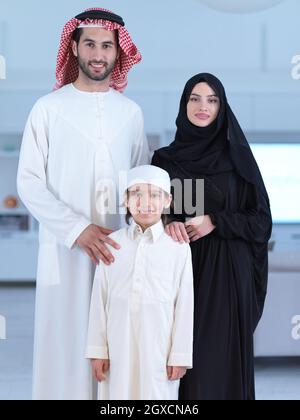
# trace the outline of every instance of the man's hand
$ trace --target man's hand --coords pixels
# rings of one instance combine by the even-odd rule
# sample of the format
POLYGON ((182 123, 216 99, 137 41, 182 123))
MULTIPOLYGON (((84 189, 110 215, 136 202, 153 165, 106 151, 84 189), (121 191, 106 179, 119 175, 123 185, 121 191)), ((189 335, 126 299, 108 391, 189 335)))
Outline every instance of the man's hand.
POLYGON ((108 229, 91 224, 84 230, 78 238, 76 242, 79 247, 86 252, 86 253, 97 266, 99 264, 99 260, 103 261, 107 265, 109 265, 115 261, 113 256, 105 244, 105 243, 109 244, 116 249, 120 249, 120 245, 107 236, 114 231, 108 229))
POLYGON ((215 228, 215 226, 213 225, 209 216, 205 215, 206 216, 202 216, 194 218, 185 223, 185 226, 187 234, 191 242, 197 241, 199 239, 211 233, 215 228))
POLYGON ((92 369, 93 375, 96 380, 100 382, 103 381, 105 381, 107 377, 106 374, 106 373, 109 369, 109 360, 107 359, 93 359, 92 361, 91 359, 92 369))
POLYGON ((173 381, 181 379, 186 373, 187 369, 186 367, 168 366, 167 367, 167 372, 168 380, 173 381))
POLYGON ((171 236, 173 240, 177 242, 184 243, 184 242, 188 243, 190 242, 189 237, 186 231, 186 229, 184 223, 178 222, 172 222, 166 226, 165 232, 170 236, 171 236))

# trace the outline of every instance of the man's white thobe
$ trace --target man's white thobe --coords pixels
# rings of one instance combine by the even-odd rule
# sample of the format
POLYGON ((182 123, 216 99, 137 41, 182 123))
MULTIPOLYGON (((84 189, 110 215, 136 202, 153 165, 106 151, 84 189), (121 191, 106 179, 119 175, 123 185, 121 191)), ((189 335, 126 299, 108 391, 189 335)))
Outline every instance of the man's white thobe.
POLYGON ((91 305, 88 338, 86 356, 91 359, 109 359, 110 367, 106 381, 102 381, 99 386, 99 400, 178 400, 178 389, 179 381, 169 381, 167 377, 167 366, 180 366, 192 368, 193 326, 193 278, 191 252, 188 244, 180 244, 172 240, 164 231, 163 225, 161 221, 144 232, 134 221, 129 228, 124 228, 109 235, 122 246, 120 252, 111 251, 117 258, 116 263, 108 267, 101 263, 96 269, 91 305))
POLYGON ((111 179, 117 187, 119 171, 126 171, 135 166, 148 163, 148 148, 144 132, 142 112, 134 102, 112 89, 103 93, 80 92, 71 84, 38 100, 29 117, 25 130, 21 149, 17 183, 20 197, 29 210, 40 223, 36 302, 33 389, 33 399, 92 399, 92 382, 89 362, 84 358, 89 309, 94 268, 88 256, 74 244, 79 235, 92 223, 115 230, 121 228, 121 216, 117 214, 104 214, 103 205, 108 193, 103 190, 103 180, 111 179))

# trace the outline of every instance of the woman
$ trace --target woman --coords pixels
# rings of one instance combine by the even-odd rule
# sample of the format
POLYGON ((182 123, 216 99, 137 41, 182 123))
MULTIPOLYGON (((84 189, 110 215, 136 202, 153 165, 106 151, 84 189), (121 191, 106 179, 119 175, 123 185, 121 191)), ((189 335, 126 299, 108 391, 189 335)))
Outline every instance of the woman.
POLYGON ((184 213, 176 214, 176 210, 183 204, 174 201, 174 210, 166 232, 176 240, 190 242, 193 260, 195 304, 193 369, 189 371, 182 381, 180 388, 180 400, 255 400, 254 378, 253 334, 263 311, 267 285, 268 260, 267 247, 272 225, 268 196, 261 175, 246 139, 227 101, 225 91, 220 81, 211 74, 198 74, 187 82, 181 99, 175 141, 169 146, 155 152, 151 163, 168 171, 171 179, 193 179, 192 197, 188 197, 195 206, 196 196, 196 179, 204 179, 204 218, 194 217, 187 221, 187 217, 197 216, 184 213))

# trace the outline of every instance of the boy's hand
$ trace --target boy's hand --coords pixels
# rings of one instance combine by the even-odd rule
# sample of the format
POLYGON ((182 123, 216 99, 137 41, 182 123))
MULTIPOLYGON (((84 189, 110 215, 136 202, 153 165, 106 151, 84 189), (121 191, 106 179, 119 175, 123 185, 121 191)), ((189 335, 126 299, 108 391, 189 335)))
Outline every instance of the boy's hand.
POLYGON ((107 359, 94 359, 90 362, 92 363, 92 367, 93 375, 96 380, 100 382, 106 380, 106 374, 105 374, 109 369, 109 360, 107 359))
POLYGON ((168 379, 171 381, 173 381, 181 379, 186 373, 187 369, 186 367, 168 366, 167 367, 167 371, 168 379))

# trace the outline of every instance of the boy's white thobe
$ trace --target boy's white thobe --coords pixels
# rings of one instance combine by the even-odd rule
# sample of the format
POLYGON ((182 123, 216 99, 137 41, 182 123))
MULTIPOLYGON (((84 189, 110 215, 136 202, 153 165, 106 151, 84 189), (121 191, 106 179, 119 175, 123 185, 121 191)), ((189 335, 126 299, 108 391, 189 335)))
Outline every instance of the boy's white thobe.
POLYGON ((113 233, 111 237, 121 245, 121 251, 111 250, 116 256, 116 262, 110 266, 100 265, 96 271, 92 296, 86 357, 93 359, 110 359, 110 367, 107 380, 99 384, 99 398, 114 400, 178 400, 178 389, 179 381, 169 381, 167 377, 167 366, 178 366, 192 368, 193 319, 193 278, 190 245, 176 243, 165 232, 161 221, 144 232, 134 221, 131 226, 113 233))
POLYGON ((38 100, 29 117, 23 137, 18 173, 18 191, 22 200, 34 217, 40 222, 35 327, 33 386, 33 399, 92 399, 92 382, 89 362, 84 358, 89 308, 94 269, 89 257, 74 244, 79 235, 92 223, 115 230, 121 227, 120 214, 105 215, 101 206, 104 201, 102 180, 112 179, 117 186, 119 172, 149 162, 148 150, 144 133, 142 112, 138 106, 123 95, 111 89, 103 93, 81 92, 71 84, 38 100))

